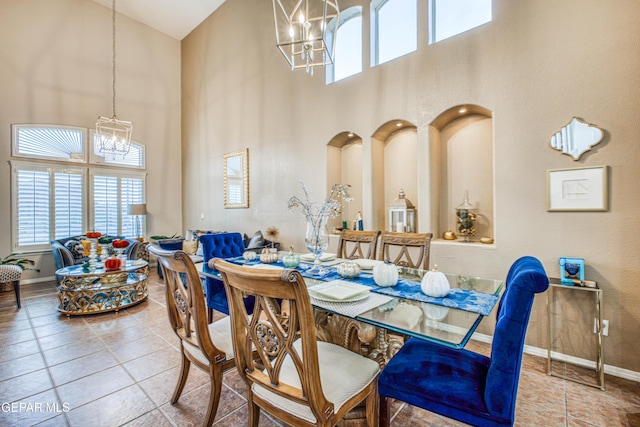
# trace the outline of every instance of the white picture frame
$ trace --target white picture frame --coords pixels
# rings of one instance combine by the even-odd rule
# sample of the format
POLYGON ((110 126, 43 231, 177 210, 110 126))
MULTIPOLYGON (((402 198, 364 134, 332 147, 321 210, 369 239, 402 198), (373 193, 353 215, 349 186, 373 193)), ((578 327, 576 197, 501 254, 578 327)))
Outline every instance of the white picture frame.
POLYGON ((566 169, 552 169, 547 171, 547 211, 608 211, 608 166, 594 166, 566 169))

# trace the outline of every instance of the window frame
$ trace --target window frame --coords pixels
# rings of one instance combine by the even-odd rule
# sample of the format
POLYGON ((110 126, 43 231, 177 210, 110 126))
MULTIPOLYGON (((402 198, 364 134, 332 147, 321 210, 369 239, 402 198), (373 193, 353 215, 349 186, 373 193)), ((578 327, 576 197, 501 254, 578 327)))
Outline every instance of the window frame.
POLYGON ((461 31, 454 33, 443 38, 438 39, 436 36, 437 26, 437 22, 436 22, 438 14, 437 9, 437 2, 440 0, 428 0, 429 27, 428 31, 429 41, 429 45, 435 44, 471 31, 489 23, 493 22, 494 15, 493 0, 487 0, 490 7, 490 19, 461 31))
POLYGON ((86 213, 88 200, 87 195, 87 168, 82 166, 40 163, 38 162, 18 160, 10 160, 11 170, 11 175, 12 203, 11 210, 12 246, 15 251, 26 252, 37 252, 50 249, 50 240, 55 240, 55 173, 68 173, 81 174, 83 181, 82 193, 83 209, 82 227, 86 229, 87 223, 86 213), (20 245, 19 238, 18 206, 17 175, 19 170, 46 172, 49 174, 49 229, 48 231, 49 239, 46 243, 42 243, 30 245, 20 245))
MULTIPOLYGON (((380 37, 379 30, 379 11, 388 3, 396 0, 372 0, 370 4, 370 65, 372 68, 402 57, 417 51, 418 47, 418 0, 414 0, 416 9, 415 12, 415 24, 416 28, 415 41, 415 48, 402 54, 381 62, 379 56, 380 37)), ((405 0, 397 0, 401 1, 405 0)))
POLYGON ((12 137, 12 141, 11 145, 12 149, 12 157, 34 160, 46 160, 64 163, 87 163, 87 128, 64 125, 40 124, 11 124, 12 137), (18 145, 18 134, 21 129, 35 129, 33 128, 48 129, 65 129, 69 130, 80 131, 82 136, 82 158, 75 159, 71 158, 67 159, 58 157, 39 155, 29 154, 29 155, 20 153, 18 145))
MULTIPOLYGON (((326 85, 332 84, 358 74, 362 73, 364 67, 362 66, 363 58, 363 46, 364 42, 363 38, 363 10, 362 6, 353 6, 341 12, 336 23, 335 19, 330 22, 327 27, 331 30, 337 25, 337 29, 335 32, 338 44, 340 41, 339 33, 341 27, 353 19, 360 18, 360 37, 359 41, 360 45, 360 70, 352 74, 343 77, 338 80, 335 79, 335 64, 338 58, 335 53, 334 63, 326 66, 326 85)), ((327 31, 328 34, 333 34, 333 31, 327 31)))
MULTIPOLYGON (((56 173, 70 173, 82 175, 82 231, 93 229, 95 221, 94 175, 113 176, 118 178, 118 235, 122 235, 123 217, 126 213, 126 207, 121 206, 122 192, 122 178, 141 179, 141 204, 146 202, 146 164, 145 145, 135 142, 131 143, 140 148, 140 165, 96 162, 96 155, 93 144, 88 144, 88 136, 93 138, 94 131, 86 128, 62 125, 40 124, 13 124, 12 129, 12 159, 9 160, 11 173, 10 179, 11 197, 10 217, 11 221, 11 244, 14 252, 33 253, 51 250, 50 241, 57 239, 55 217, 56 210, 55 197, 56 173), (26 244, 21 245, 19 239, 18 170, 45 172, 49 174, 48 239, 46 243, 26 244), (47 156, 20 154, 18 148, 18 131, 23 128, 51 128, 80 130, 82 134, 83 160, 62 158, 47 156), (87 145, 92 146, 87 151, 87 145)), ((146 230, 146 215, 142 220, 141 229, 146 230)))

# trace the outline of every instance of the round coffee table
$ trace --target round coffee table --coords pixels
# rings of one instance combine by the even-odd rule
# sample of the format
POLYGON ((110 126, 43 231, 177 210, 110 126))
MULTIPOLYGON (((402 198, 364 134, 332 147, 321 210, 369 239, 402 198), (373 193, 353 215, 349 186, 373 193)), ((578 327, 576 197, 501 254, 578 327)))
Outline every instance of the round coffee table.
POLYGON ((58 288, 58 294, 59 302, 58 311, 68 316, 100 313, 119 310, 142 302, 148 297, 148 262, 143 260, 128 261, 118 270, 107 270, 102 267, 91 269, 85 269, 80 265, 65 267, 56 271, 56 275, 60 277, 58 288))

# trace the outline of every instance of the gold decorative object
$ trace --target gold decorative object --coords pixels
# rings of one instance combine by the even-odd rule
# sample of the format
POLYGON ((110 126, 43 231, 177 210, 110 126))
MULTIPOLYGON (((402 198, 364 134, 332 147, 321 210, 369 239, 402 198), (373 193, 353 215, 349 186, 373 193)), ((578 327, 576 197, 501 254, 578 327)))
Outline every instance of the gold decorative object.
POLYGON ((58 287, 59 311, 67 316, 99 313, 111 311, 118 311, 123 308, 140 303, 148 297, 148 263, 144 262, 139 265, 133 265, 128 262, 127 271, 118 270, 112 271, 97 269, 85 271, 79 266, 66 267, 57 271, 56 274, 63 276, 58 287))
POLYGON ((448 240, 455 240, 456 238, 456 233, 450 230, 448 230, 443 233, 443 239, 448 240))
POLYGON ((456 214, 459 234, 464 237, 464 242, 469 242, 469 235, 475 235, 476 233, 475 222, 477 217, 476 213, 471 211, 477 209, 469 202, 469 192, 465 191, 463 203, 456 208, 456 214))

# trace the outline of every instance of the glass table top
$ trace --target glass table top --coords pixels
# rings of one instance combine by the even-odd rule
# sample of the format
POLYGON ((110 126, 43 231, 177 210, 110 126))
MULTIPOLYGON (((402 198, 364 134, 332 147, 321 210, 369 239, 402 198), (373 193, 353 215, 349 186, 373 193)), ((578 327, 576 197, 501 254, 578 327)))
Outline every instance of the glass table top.
MULTIPOLYGON (((454 348, 463 348, 484 317, 476 312, 398 297, 393 297, 387 302, 354 316, 347 316, 356 320, 386 329, 390 332, 427 340, 454 348)), ((465 275, 444 273, 452 288, 462 289, 496 295, 500 294, 504 288, 504 281, 465 275)), ((400 279, 419 283, 426 272, 425 270, 398 267, 400 279)), ((323 284, 323 280, 304 277, 307 287, 323 284)), ((201 271, 203 266, 198 266, 201 275, 220 278, 217 272, 211 273, 201 271)), ((315 308, 332 313, 331 309, 314 304, 315 308)), ((344 315, 343 313, 335 312, 337 314, 344 315)), ((495 313, 495 307, 491 313, 495 313)))

